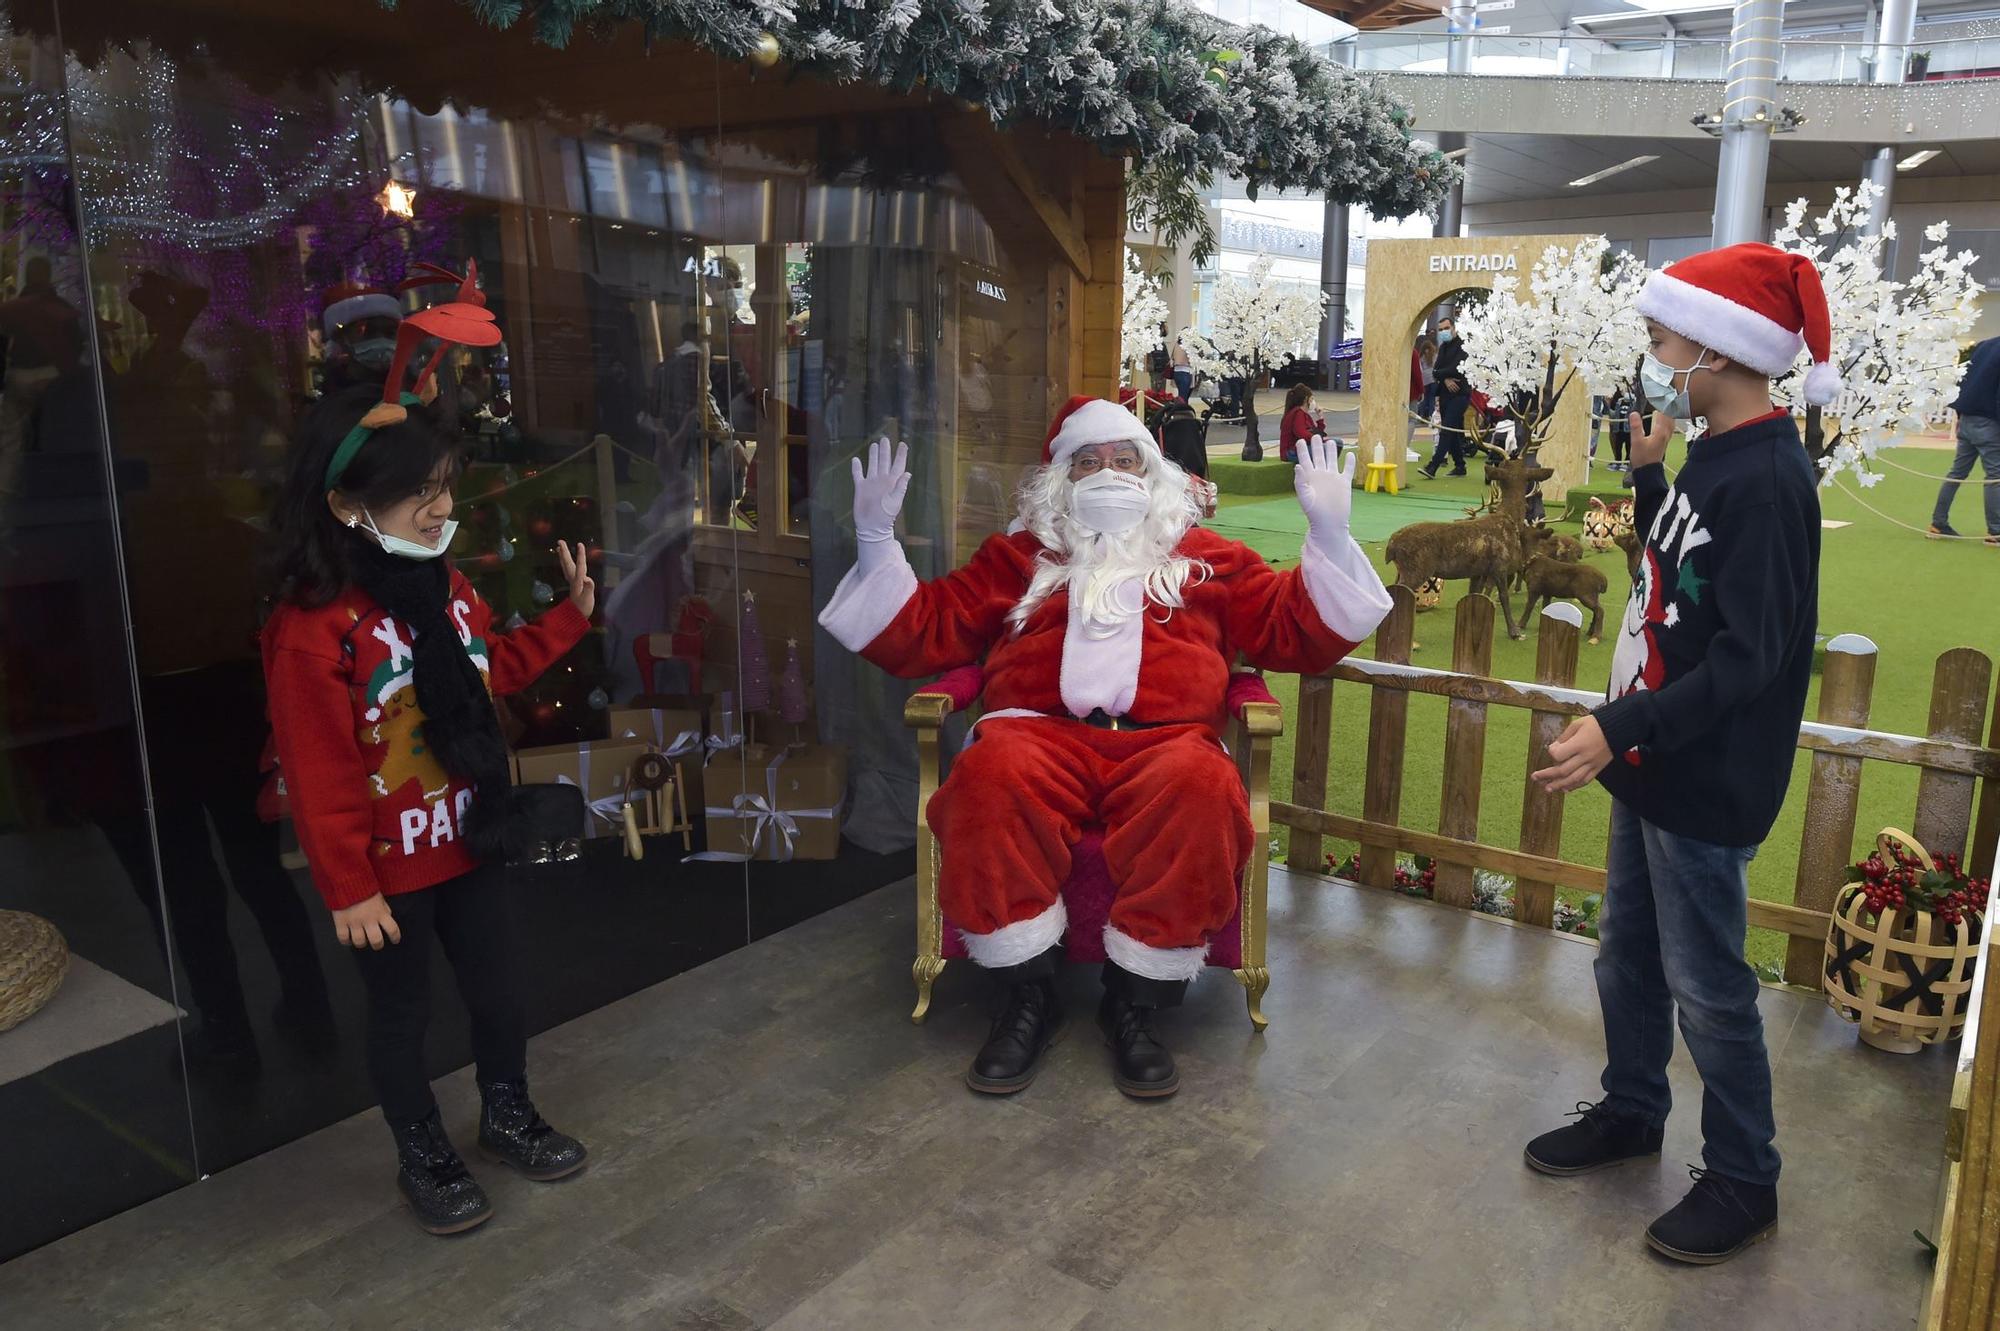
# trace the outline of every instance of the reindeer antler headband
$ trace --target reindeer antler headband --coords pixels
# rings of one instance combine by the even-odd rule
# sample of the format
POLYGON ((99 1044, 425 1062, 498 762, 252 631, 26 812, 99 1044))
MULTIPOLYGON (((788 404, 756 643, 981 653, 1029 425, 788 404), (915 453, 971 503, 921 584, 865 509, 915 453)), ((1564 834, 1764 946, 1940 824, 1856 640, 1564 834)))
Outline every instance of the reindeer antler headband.
POLYGON ((386 375, 381 401, 369 409, 338 445, 327 467, 326 489, 335 489, 342 475, 374 430, 406 421, 409 407, 428 404, 437 394, 435 373, 452 345, 493 346, 503 340, 501 332, 478 287, 476 261, 468 260, 464 276, 430 263, 417 263, 418 274, 397 285, 397 293, 431 285, 458 284, 454 300, 408 314, 399 327, 393 359, 386 375), (418 377, 413 392, 401 391, 401 384, 420 341, 427 336, 439 338, 439 345, 418 377))

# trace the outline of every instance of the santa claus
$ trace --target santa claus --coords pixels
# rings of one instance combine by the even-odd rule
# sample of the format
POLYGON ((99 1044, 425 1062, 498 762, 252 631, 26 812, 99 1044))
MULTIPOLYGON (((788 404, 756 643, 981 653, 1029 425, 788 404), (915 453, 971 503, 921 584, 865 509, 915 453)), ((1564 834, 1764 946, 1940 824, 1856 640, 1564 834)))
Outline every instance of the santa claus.
POLYGON ((1175 1006, 1203 964, 1209 936, 1229 921, 1253 843, 1246 793, 1218 737, 1233 662, 1284 672, 1322 672, 1370 634, 1391 605, 1378 573, 1347 530, 1355 458, 1316 438, 1302 450, 1294 485, 1309 524, 1300 568, 1278 573, 1246 546, 1199 527, 1186 472, 1166 459, 1133 413, 1106 400, 1074 397, 1058 416, 1045 444, 1042 467, 1021 487, 1017 530, 989 538, 960 570, 920 584, 893 533, 908 482, 907 446, 880 441, 853 463, 858 559, 819 618, 834 638, 890 673, 912 679, 983 660, 986 712, 926 813, 943 847, 940 905, 973 959, 1007 984, 1007 1003, 966 1077, 973 1090, 1003 1095, 1024 1089, 1065 1021, 1053 969, 1067 921, 1060 891, 1083 826, 1102 824, 1105 859, 1119 891, 1103 933, 1107 962, 1098 1021, 1114 1051, 1114 1083, 1134 1097, 1169 1096, 1179 1087, 1173 1058, 1152 1031, 1155 1012, 1175 1006))

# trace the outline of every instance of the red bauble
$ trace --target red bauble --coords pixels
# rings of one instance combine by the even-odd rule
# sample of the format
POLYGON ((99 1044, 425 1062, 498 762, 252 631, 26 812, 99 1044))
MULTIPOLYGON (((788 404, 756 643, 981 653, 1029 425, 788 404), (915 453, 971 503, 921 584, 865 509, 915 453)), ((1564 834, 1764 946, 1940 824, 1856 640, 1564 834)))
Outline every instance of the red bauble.
POLYGON ((530 535, 537 540, 546 540, 551 534, 553 530, 552 522, 545 517, 536 517, 528 525, 530 535))
POLYGON ((554 722, 556 711, 554 703, 549 701, 542 701, 534 704, 530 710, 530 716, 534 724, 538 726, 548 726, 554 722))

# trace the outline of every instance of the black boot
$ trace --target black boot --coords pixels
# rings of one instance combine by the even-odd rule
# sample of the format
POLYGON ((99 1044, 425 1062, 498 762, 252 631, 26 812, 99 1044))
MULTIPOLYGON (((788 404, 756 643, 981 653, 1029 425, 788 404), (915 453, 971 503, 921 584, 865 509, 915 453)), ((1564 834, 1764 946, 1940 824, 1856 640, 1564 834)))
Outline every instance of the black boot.
POLYGON ((1586 1174, 1633 1160, 1657 1159, 1662 1148, 1663 1130, 1634 1119, 1614 1116, 1603 1102, 1592 1104, 1580 1101, 1571 1115, 1579 1121, 1534 1138, 1523 1151, 1526 1164, 1544 1174, 1563 1176, 1586 1174))
POLYGON ((1113 1081, 1120 1091, 1136 1098, 1164 1098, 1178 1091, 1178 1075, 1172 1054, 1154 1035, 1150 1025, 1156 1011, 1180 1005, 1187 981, 1160 981, 1135 975, 1108 961, 1104 973, 1105 990, 1097 1020, 1105 1039, 1114 1052, 1113 1081))
POLYGON ((468 1171, 444 1131, 438 1109, 434 1106, 426 1118, 408 1123, 391 1125, 397 1144, 400 1167, 397 1181, 420 1226, 432 1235, 456 1234, 476 1227, 490 1218, 493 1209, 484 1191, 468 1171))
POLYGON ((1695 1185, 1681 1202, 1646 1229, 1647 1244, 1665 1256, 1681 1262, 1704 1265, 1721 1263, 1774 1232, 1777 1220, 1777 1187, 1752 1184, 1697 1167, 1689 1169, 1695 1185))
POLYGON ((965 1077, 968 1087, 977 1092, 998 1095, 1015 1094, 1030 1085, 1038 1073, 1042 1055, 1061 1036, 1066 1019, 1054 981, 1054 952, 1012 967, 994 969, 992 973, 1008 985, 1007 1002, 965 1077))
POLYGON ((533 1181, 550 1181, 572 1175, 587 1162, 587 1148, 577 1140, 552 1128, 537 1112, 527 1092, 526 1080, 479 1084, 483 1104, 478 1139, 482 1153, 494 1161, 512 1166, 533 1181))

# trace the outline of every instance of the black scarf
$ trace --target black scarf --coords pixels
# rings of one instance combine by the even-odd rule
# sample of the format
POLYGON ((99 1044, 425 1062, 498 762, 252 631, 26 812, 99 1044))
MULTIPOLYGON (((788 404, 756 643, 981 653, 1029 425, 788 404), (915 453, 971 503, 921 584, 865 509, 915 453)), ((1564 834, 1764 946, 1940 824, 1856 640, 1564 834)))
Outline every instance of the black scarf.
POLYGON ((352 568, 357 584, 412 636, 416 701, 424 717, 420 736, 450 774, 474 785, 474 799, 464 822, 467 847, 482 859, 496 858, 509 811, 510 776, 507 749, 490 694, 450 615, 451 570, 445 559, 414 560, 391 554, 364 539, 357 541, 352 568))

